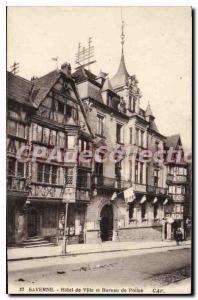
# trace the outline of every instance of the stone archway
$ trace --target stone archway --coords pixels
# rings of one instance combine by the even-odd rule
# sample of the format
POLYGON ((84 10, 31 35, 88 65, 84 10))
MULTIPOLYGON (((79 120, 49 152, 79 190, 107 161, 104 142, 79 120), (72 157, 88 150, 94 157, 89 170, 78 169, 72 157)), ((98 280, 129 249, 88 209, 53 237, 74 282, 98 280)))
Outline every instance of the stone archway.
POLYGON ((106 204, 102 209, 100 213, 100 237, 102 242, 107 241, 111 241, 113 236, 113 208, 111 204, 110 205, 106 204))

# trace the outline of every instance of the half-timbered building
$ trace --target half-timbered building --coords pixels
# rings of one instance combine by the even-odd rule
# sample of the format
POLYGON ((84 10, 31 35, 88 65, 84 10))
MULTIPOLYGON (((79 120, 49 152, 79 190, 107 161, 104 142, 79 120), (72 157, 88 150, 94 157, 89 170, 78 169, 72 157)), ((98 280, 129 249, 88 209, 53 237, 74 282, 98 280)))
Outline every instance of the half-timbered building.
POLYGON ((183 210, 186 203, 186 186, 187 165, 183 162, 165 163, 152 157, 149 161, 142 160, 140 154, 141 150, 150 150, 153 154, 159 151, 168 150, 171 146, 175 149, 182 149, 181 139, 178 135, 169 137, 162 135, 157 128, 156 121, 149 103, 145 111, 140 107, 141 94, 136 76, 128 73, 125 62, 123 50, 117 73, 110 79, 107 73, 101 71, 97 76, 82 66, 72 73, 69 63, 63 64, 60 70, 55 70, 39 78, 34 78, 30 81, 8 72, 7 87, 7 181, 8 243, 25 245, 57 242, 62 238, 63 234, 67 234, 70 243, 94 243, 102 241, 154 239, 171 238, 176 227, 183 226, 184 217, 183 210), (81 152, 90 150, 91 156, 97 154, 100 159, 81 159, 81 152), (124 153, 120 160, 115 160, 115 149, 124 153), (65 202, 69 203, 67 214, 67 223, 65 227, 65 202), (113 161, 105 158, 107 154, 112 156, 113 161), (136 153, 130 152, 135 147, 136 153))

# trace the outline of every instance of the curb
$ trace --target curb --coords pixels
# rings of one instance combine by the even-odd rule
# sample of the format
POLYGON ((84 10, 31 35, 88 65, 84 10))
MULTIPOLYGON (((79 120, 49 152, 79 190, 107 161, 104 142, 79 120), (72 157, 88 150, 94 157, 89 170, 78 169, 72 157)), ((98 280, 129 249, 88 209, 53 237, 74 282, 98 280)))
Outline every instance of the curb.
POLYGON ((18 261, 29 260, 38 259, 49 258, 62 257, 66 257, 82 255, 93 254, 106 253, 115 252, 134 251, 140 250, 159 249, 166 248, 170 248, 174 247, 174 249, 172 250, 179 249, 186 249, 191 248, 191 244, 186 244, 188 245, 179 245, 181 246, 173 245, 162 246, 150 247, 142 248, 124 249, 107 250, 99 251, 88 252, 74 253, 58 254, 54 255, 33 257, 29 257, 15 258, 7 259, 8 262, 18 261))

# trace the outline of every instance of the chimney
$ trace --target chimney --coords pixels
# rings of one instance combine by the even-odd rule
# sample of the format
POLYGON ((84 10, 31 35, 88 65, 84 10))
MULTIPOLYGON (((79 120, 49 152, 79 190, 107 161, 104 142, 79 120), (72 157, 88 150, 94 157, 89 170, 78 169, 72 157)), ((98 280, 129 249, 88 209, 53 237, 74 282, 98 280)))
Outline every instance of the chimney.
POLYGON ((67 63, 65 63, 61 65, 61 69, 66 75, 70 77, 71 75, 71 65, 70 64, 66 62, 67 63))

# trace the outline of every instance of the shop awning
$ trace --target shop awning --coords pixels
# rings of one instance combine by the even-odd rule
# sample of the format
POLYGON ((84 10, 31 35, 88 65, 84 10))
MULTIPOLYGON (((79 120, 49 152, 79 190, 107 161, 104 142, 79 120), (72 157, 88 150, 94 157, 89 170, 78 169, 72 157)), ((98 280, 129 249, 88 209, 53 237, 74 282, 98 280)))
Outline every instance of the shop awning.
POLYGON ((152 203, 154 204, 157 203, 158 199, 159 198, 155 197, 152 203))
POLYGON ((145 195, 143 196, 142 197, 140 203, 141 204, 143 204, 147 199, 145 195))
POLYGON ((135 194, 133 188, 134 187, 131 187, 123 191, 124 195, 125 202, 130 203, 132 203, 135 199, 135 194))
POLYGON ((163 203, 163 205, 166 205, 168 203, 168 199, 167 197, 163 203))

